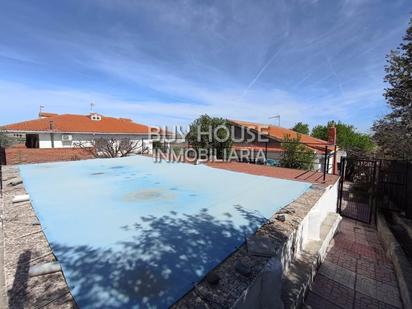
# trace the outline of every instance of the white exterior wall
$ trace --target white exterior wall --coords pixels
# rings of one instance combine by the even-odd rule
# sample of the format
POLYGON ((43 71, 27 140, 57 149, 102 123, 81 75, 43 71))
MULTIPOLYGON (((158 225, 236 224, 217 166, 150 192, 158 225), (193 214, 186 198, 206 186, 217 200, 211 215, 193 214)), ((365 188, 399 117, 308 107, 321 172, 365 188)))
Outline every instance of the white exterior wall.
MULTIPOLYGON (((313 170, 319 170, 323 171, 324 160, 324 156, 322 155, 317 154, 314 160, 313 170)), ((267 156, 268 159, 279 160, 283 159, 282 158, 282 153, 276 152, 272 152, 268 151, 267 156)), ((333 165, 330 161, 330 173, 332 170, 333 165)))
POLYGON ((336 213, 338 196, 338 190, 339 180, 334 185, 330 185, 326 190, 327 190, 312 208, 308 214, 302 222, 301 235, 301 239, 299 251, 303 250, 303 248, 309 241, 318 240, 320 235, 320 231, 321 225, 329 213, 336 213))
MULTIPOLYGON (((127 138, 141 146, 143 141, 144 147, 147 147, 149 153, 152 153, 153 145, 153 140, 149 139, 148 135, 138 135, 116 134, 83 134, 75 133, 71 134, 69 133, 65 134, 59 133, 53 133, 54 139, 54 148, 71 148, 75 147, 80 143, 86 145, 94 139, 101 138, 112 138, 120 140, 120 139, 127 138), (72 135, 72 141, 62 141, 62 135, 72 135)), ((39 133, 39 148, 52 148, 51 133, 39 133)))
POLYGON ((51 139, 51 137, 49 133, 40 133, 39 136, 39 148, 52 148, 51 139))

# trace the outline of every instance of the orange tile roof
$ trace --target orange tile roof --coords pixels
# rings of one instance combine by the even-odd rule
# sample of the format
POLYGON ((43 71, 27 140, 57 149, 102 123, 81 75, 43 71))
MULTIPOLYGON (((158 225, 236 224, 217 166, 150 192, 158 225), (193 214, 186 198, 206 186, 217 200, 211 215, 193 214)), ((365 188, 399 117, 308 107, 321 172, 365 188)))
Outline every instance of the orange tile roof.
POLYGON ((267 148, 268 153, 269 152, 280 152, 278 153, 284 152, 284 150, 280 145, 276 146, 261 147, 260 145, 260 147, 256 145, 238 144, 236 144, 232 146, 233 149, 238 150, 251 150, 256 151, 256 152, 261 150, 265 152, 267 148))
MULTIPOLYGON (((280 141, 284 138, 285 134, 291 138, 296 138, 298 133, 292 130, 272 125, 256 123, 244 121, 234 120, 229 120, 232 124, 240 126, 246 127, 264 135, 267 135, 272 138, 276 140, 280 141)), ((332 146, 328 142, 305 134, 301 134, 300 133, 301 137, 300 141, 308 146, 312 148, 320 148, 324 149, 325 146, 332 146)))
POLYGON ((136 123, 129 119, 101 116, 101 120, 97 121, 95 120, 91 120, 90 115, 81 115, 69 114, 55 115, 48 113, 50 117, 16 123, 4 126, 9 131, 34 132, 51 132, 49 131, 67 133, 106 133, 129 134, 149 134, 153 128, 145 125, 136 123), (52 121, 52 130, 50 127, 52 121))

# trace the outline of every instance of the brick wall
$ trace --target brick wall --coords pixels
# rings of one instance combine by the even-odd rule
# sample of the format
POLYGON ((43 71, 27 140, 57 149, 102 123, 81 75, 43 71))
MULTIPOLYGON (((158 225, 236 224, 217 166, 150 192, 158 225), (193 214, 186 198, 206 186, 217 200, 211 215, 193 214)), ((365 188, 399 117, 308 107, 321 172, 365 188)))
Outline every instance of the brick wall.
POLYGON ((86 151, 81 149, 71 148, 38 149, 27 148, 20 146, 13 147, 5 149, 6 159, 6 163, 9 165, 31 163, 39 163, 61 161, 68 161, 90 159, 94 157, 86 151))

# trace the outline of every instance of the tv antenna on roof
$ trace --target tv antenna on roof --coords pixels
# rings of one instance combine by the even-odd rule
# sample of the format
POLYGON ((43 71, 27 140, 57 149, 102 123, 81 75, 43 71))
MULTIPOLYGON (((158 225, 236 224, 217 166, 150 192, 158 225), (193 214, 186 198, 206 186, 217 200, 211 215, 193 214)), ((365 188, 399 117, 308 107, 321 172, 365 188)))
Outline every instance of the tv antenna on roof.
POLYGON ((44 108, 46 107, 42 105, 40 105, 39 108, 39 113, 42 113, 44 108))
POLYGON ((280 114, 276 115, 269 117, 269 119, 278 119, 278 125, 280 128, 280 114))
POLYGON ((90 112, 93 113, 93 111, 95 104, 96 103, 92 102, 90 104, 90 112))

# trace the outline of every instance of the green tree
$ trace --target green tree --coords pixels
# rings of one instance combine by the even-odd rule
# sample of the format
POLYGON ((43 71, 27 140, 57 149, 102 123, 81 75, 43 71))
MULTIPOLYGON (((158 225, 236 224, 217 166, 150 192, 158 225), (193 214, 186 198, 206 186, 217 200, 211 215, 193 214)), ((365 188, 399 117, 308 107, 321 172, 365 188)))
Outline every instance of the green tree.
POLYGON ((353 125, 346 124, 341 122, 330 121, 325 125, 318 125, 313 128, 311 135, 314 137, 327 141, 328 139, 328 131, 330 127, 335 126, 336 128, 336 133, 337 145, 342 149, 348 152, 353 155, 363 155, 371 152, 375 147, 373 142, 369 135, 362 133, 358 132, 353 125))
POLYGON ((391 112, 381 119, 376 121, 372 128, 374 132, 373 138, 380 147, 382 152, 396 158, 412 158, 412 17, 408 28, 401 44, 396 50, 392 50, 387 57, 387 64, 385 67, 386 74, 384 81, 389 84, 384 93, 385 98, 391 110, 391 112))
POLYGON ((299 133, 308 135, 309 133, 309 125, 301 122, 297 122, 292 129, 294 131, 299 133))
POLYGON ((301 134, 298 133, 295 139, 286 134, 282 141, 281 146, 283 150, 282 157, 280 161, 280 166, 283 167, 308 170, 313 169, 315 159, 316 155, 315 151, 309 148, 300 142, 301 138, 301 134))
POLYGON ((219 159, 223 158, 225 150, 229 151, 233 144, 230 132, 232 131, 229 123, 226 119, 214 117, 211 117, 205 114, 201 116, 190 124, 188 133, 186 136, 186 140, 190 146, 197 150, 204 149, 211 151, 216 151, 216 154, 219 159))
POLYGON ((328 139, 328 131, 329 123, 334 123, 333 120, 332 122, 328 122, 328 123, 326 126, 322 125, 318 125, 312 128, 311 136, 327 141, 328 139))
POLYGON ((0 128, 0 147, 5 148, 9 147, 10 146, 15 143, 15 139, 8 135, 8 134, 4 128, 0 128))

